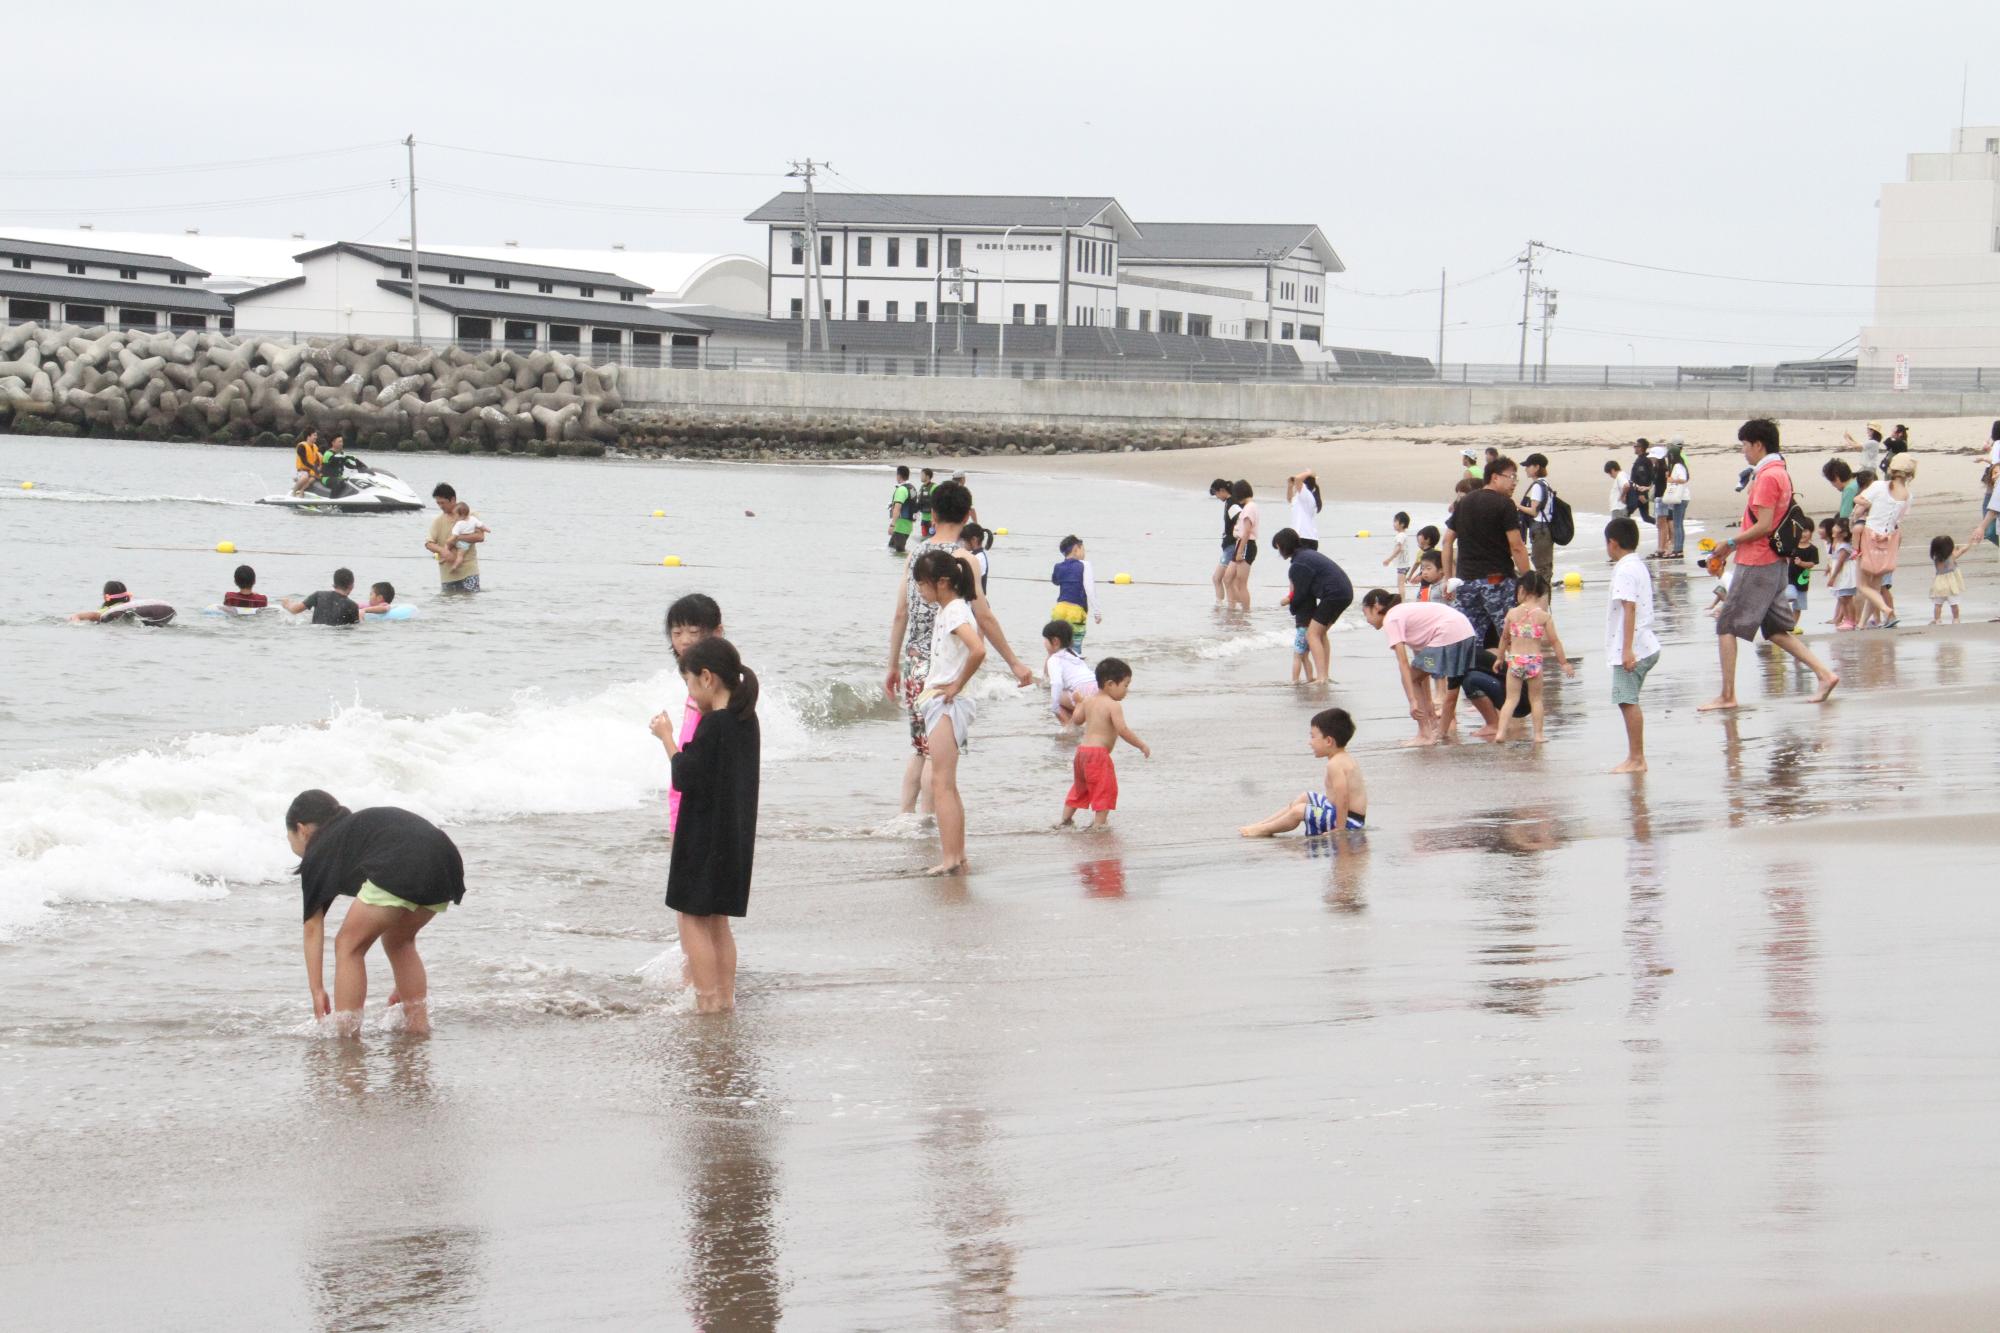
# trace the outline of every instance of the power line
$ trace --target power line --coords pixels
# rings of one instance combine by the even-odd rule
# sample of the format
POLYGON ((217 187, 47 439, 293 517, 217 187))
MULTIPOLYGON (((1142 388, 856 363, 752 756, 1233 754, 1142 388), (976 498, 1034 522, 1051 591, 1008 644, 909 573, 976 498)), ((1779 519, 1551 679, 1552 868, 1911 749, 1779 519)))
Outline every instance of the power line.
POLYGON ((329 187, 322 189, 234 199, 103 207, 72 206, 56 208, 0 208, 0 212, 8 216, 48 216, 135 214, 205 211, 241 207, 250 207, 362 193, 398 186, 394 180, 329 187))
POLYGON ((785 175, 774 171, 752 171, 696 169, 595 162, 533 155, 424 141, 427 148, 554 165, 656 174, 768 179, 785 175))
POLYGON ((0 171, 0 179, 23 180, 69 180, 114 179, 240 169, 286 162, 322 159, 397 146, 397 141, 377 141, 358 145, 223 161, 155 167, 56 170, 52 171, 0 171))
POLYGON ((587 212, 736 217, 742 216, 740 209, 693 208, 613 203, 595 203, 486 188, 428 179, 425 188, 470 196, 493 198, 587 212))
MULTIPOLYGON (((1431 296, 1439 290, 1435 284, 1393 292, 1378 292, 1364 290, 1330 282, 1326 284, 1329 291, 1338 291, 1347 295, 1380 299, 1399 299, 1415 296, 1431 296)), ((1489 279, 1514 267, 1519 262, 1517 257, 1511 257, 1493 268, 1473 276, 1445 284, 1448 289, 1456 289, 1472 285, 1489 279)))
POLYGON ((2000 281, 1927 283, 1867 283, 1807 281, 1733 275, 1684 269, 1596 255, 1545 244, 1540 248, 1553 252, 1597 262, 1678 276, 1763 285, 1866 290, 2000 287, 2000 281))

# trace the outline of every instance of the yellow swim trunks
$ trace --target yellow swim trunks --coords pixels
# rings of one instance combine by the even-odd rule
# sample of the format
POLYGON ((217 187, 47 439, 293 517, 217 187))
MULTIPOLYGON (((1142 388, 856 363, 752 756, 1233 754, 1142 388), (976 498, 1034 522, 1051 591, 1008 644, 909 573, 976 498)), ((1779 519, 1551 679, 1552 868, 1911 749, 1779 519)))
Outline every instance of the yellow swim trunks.
POLYGON ((419 910, 442 914, 450 906, 449 902, 430 905, 417 904, 397 896, 370 881, 365 881, 356 896, 358 902, 380 907, 415 911, 419 910))
POLYGON ((1083 625, 1087 619, 1087 613, 1084 607, 1064 601, 1059 601, 1053 607, 1050 618, 1067 622, 1073 625, 1083 625))

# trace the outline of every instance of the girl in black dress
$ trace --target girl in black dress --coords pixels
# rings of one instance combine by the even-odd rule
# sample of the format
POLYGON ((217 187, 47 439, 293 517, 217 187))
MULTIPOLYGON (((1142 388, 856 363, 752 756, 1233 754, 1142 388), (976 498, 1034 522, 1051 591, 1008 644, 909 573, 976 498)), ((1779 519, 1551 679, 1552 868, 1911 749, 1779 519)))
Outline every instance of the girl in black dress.
POLYGON ((759 794, 760 732, 755 710, 759 682, 726 638, 701 639, 682 654, 679 663, 691 705, 701 709, 701 722, 684 748, 675 742, 673 720, 664 712, 653 719, 651 729, 670 752, 673 787, 682 797, 672 850, 666 905, 676 912, 680 945, 696 992, 697 1013, 715 1013, 733 1009, 737 951, 728 918, 745 916, 751 881, 759 794))

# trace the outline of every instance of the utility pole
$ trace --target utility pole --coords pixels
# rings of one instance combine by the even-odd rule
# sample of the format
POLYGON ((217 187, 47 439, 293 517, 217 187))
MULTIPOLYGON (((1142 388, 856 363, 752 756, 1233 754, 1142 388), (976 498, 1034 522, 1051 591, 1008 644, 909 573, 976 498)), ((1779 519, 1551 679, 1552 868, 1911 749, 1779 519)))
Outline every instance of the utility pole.
POLYGON ((1437 344, 1437 377, 1442 381, 1444 374, 1446 308, 1446 270, 1442 267, 1440 271, 1438 339, 1437 344))
POLYGON ((1549 342, 1552 320, 1557 310, 1556 299, 1559 293, 1555 290, 1543 287, 1535 289, 1542 299, 1541 322, 1541 359, 1539 379, 1545 385, 1548 381, 1548 364, 1549 342))
POLYGON ((404 140, 408 154, 409 241, 410 249, 410 293, 413 340, 421 341, 420 269, 417 224, 417 188, 414 164, 414 137, 413 132, 404 140))
POLYGON ((1267 311, 1264 368, 1264 376, 1267 380, 1271 377, 1272 369, 1274 331, 1277 323, 1277 283, 1274 264, 1285 255, 1285 251, 1274 248, 1259 248, 1256 252, 1258 258, 1264 261, 1266 270, 1266 285, 1267 311))
POLYGON ((1068 315, 1068 300, 1070 288, 1071 236, 1069 228, 1066 224, 1061 231, 1061 253, 1058 289, 1059 300, 1058 319, 1055 347, 1055 357, 1059 365, 1064 357, 1064 346, 1068 315))
POLYGON ((810 324, 816 304, 820 323, 822 351, 831 351, 831 341, 824 295, 823 270, 819 262, 820 248, 814 187, 814 179, 818 170, 831 168, 831 164, 808 158, 802 161, 792 161, 788 177, 802 179, 804 186, 803 210, 807 244, 807 267, 803 278, 805 298, 802 302, 802 313, 808 326, 805 338, 805 351, 810 352, 810 324))
POLYGON ((956 354, 962 357, 965 353, 964 336, 964 285, 967 269, 961 265, 951 270, 952 276, 951 291, 953 295, 956 315, 956 354))
POLYGON ((1535 256, 1540 243, 1534 240, 1529 240, 1524 258, 1520 262, 1524 269, 1523 304, 1522 308, 1519 362, 1516 379, 1525 381, 1527 343, 1530 320, 1529 315, 1531 292, 1536 271, 1535 256))

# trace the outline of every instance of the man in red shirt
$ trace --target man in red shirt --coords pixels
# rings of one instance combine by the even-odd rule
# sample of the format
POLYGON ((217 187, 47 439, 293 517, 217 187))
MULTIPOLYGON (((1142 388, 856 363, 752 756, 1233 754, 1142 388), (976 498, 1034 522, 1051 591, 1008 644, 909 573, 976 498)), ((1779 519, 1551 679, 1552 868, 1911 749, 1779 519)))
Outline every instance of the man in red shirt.
POLYGON ((1728 595, 1716 618, 1723 688, 1719 697, 1699 705, 1699 711, 1732 710, 1739 706, 1734 690, 1739 641, 1753 641, 1760 628, 1769 642, 1814 672, 1821 686, 1809 702, 1824 703, 1841 679, 1807 649, 1794 632, 1796 620, 1784 597, 1788 567, 1770 540, 1792 503, 1793 487, 1781 456, 1779 429, 1770 419, 1751 419, 1738 430, 1745 460, 1753 469, 1738 533, 1724 543, 1723 551, 1734 558, 1735 567, 1728 595))

